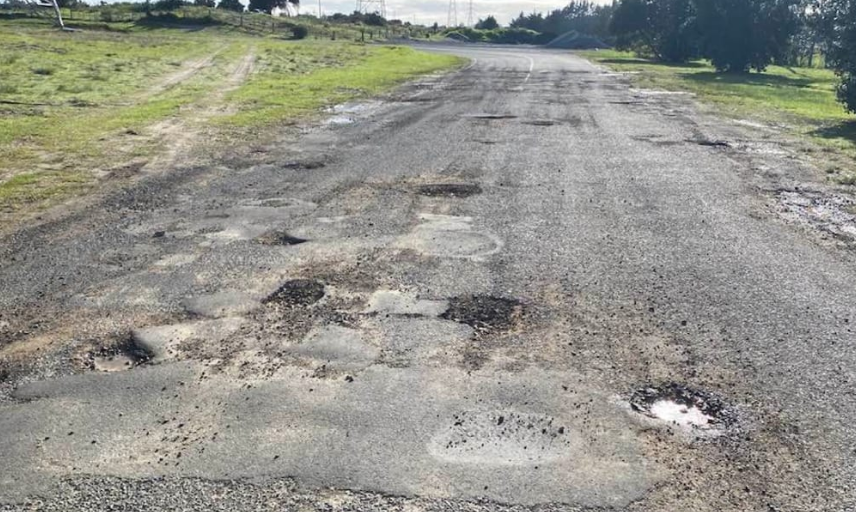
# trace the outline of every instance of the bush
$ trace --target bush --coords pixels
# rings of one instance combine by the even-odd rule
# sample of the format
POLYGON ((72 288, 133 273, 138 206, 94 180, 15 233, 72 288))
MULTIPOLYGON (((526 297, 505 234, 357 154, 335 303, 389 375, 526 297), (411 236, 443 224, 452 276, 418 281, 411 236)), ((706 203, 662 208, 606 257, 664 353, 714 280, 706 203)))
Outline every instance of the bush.
POLYGON ((300 40, 304 39, 309 36, 309 31, 307 27, 302 25, 297 25, 292 28, 292 39, 296 40, 300 40))

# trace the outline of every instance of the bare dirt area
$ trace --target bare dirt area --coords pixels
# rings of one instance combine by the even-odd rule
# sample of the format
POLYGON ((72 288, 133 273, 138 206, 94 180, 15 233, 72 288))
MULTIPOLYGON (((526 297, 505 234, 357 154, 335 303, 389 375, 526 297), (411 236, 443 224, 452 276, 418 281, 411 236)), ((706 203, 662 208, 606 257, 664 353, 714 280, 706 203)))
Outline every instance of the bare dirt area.
MULTIPOLYGON (((163 166, 63 217, 5 236, 0 271, 0 432, 0 510, 208 510, 595 511, 846 510, 854 505, 854 405, 848 400, 856 366, 851 330, 854 258, 850 243, 851 204, 842 191, 817 183, 818 171, 775 129, 725 121, 705 113, 688 96, 640 93, 619 77, 574 56, 546 50, 441 46, 432 51, 461 53, 475 62, 459 72, 422 78, 378 100, 330 109, 329 118, 347 116, 347 123, 317 121, 278 130, 260 142, 212 163, 191 156, 205 146, 204 135, 190 137, 163 166)), ((217 116, 216 95, 176 119, 176 139, 203 116, 217 116)), ((237 85, 253 73, 253 50, 233 62, 223 84, 237 85)))

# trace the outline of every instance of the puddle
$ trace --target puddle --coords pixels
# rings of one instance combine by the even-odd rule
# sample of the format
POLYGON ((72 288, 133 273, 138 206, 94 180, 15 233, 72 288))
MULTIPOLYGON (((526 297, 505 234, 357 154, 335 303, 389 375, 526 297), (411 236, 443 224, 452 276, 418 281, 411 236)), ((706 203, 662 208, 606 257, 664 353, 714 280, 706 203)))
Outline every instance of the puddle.
POLYGON ((114 345, 100 348, 100 349, 90 354, 92 367, 95 370, 105 372, 113 372, 126 370, 150 361, 154 356, 153 352, 147 347, 138 342, 132 337, 130 337, 114 345))
POLYGON ((522 305, 518 300, 489 296, 475 296, 458 297, 450 299, 448 309, 439 318, 465 324, 470 326, 478 332, 485 333, 510 330, 518 321, 522 313, 522 305))
POLYGON ((635 392, 630 401, 631 408, 635 411, 655 420, 689 431, 695 431, 708 432, 722 430, 730 425, 733 421, 733 417, 719 399, 707 393, 696 390, 674 383, 659 387, 649 387, 635 392))
POLYGON ((482 193, 482 189, 479 185, 470 184, 446 183, 444 184, 428 184, 419 186, 417 189, 418 194, 431 197, 456 197, 463 198, 468 197, 482 193))
POLYGON ((379 102, 348 102, 350 103, 339 104, 325 109, 326 112, 336 114, 360 114, 375 108, 382 104, 379 102))
POLYGON ((856 215, 849 213, 856 203, 853 199, 837 195, 796 189, 780 191, 777 198, 784 217, 795 222, 813 227, 845 241, 856 241, 856 215))
POLYGON ((518 413, 511 411, 494 411, 492 412, 463 412, 453 416, 448 427, 442 430, 432 438, 429 444, 429 451, 435 457, 460 463, 504 465, 527 465, 547 462, 565 457, 569 454, 572 443, 570 433, 566 427, 556 424, 553 418, 543 415, 518 413))
POLYGON ((288 281, 282 285, 273 293, 263 300, 263 304, 272 304, 292 307, 299 306, 309 306, 321 300, 325 294, 325 288, 323 284, 318 281, 303 279, 288 281))
POLYGON ((343 115, 335 115, 325 120, 325 124, 332 126, 341 126, 354 124, 356 122, 355 118, 349 116, 343 115))
POLYGON ((293 236, 283 231, 272 231, 262 235, 255 239, 257 243, 265 245, 280 246, 284 246, 299 245, 308 242, 309 240, 293 236))

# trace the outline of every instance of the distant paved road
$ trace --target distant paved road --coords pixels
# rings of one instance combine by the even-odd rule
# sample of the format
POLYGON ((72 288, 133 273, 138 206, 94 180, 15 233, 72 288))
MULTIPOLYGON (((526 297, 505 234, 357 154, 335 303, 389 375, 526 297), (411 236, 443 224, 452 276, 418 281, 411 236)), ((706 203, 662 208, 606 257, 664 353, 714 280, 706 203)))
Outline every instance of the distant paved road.
POLYGON ((3 395, 0 408, 0 510, 519 510, 540 505, 540 510, 849 510, 856 506, 856 367, 854 254, 778 214, 777 192, 809 178, 774 131, 700 115, 690 98, 631 89, 626 80, 567 53, 532 49, 442 46, 425 48, 472 58, 465 70, 409 85, 383 101, 342 108, 322 127, 284 132, 282 140, 235 161, 148 177, 78 214, 10 235, 1 244, 3 395))

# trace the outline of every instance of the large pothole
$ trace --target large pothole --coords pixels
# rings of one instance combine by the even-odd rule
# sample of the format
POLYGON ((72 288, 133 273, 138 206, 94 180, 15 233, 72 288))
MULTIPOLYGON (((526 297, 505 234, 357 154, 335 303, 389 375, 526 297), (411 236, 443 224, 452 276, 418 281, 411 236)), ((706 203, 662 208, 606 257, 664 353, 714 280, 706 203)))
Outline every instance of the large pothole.
POLYGON ((494 411, 492 412, 464 412, 454 415, 450 425, 439 432, 430 441, 429 450, 435 457, 456 462, 479 464, 519 465, 524 464, 537 464, 560 458, 567 454, 572 441, 569 431, 564 426, 556 424, 553 418, 543 415, 519 413, 511 411, 494 411))
POLYGON ((671 383, 662 386, 654 387, 647 387, 636 391, 631 398, 630 403, 633 410, 650 418, 681 429, 686 431, 705 432, 715 433, 723 431, 734 423, 735 419, 734 414, 721 400, 709 393, 697 390, 675 383, 671 383))
POLYGON ((140 343, 131 336, 128 336, 117 343, 99 348, 89 354, 91 368, 98 371, 109 372, 123 371, 148 362, 155 356, 151 349, 140 343))
POLYGON ((454 183, 437 183, 433 184, 427 184, 417 187, 417 192, 421 195, 431 197, 441 197, 464 198, 482 193, 482 188, 476 184, 454 183))
POLYGON ((302 307, 309 306, 321 300, 325 294, 325 288, 324 284, 318 281, 306 279, 289 280, 282 285, 273 293, 263 300, 263 304, 271 304, 290 307, 302 307))
POLYGON ((484 333, 511 330, 519 321, 523 312, 523 306, 518 300, 506 298, 480 295, 472 295, 470 296, 456 297, 449 300, 449 308, 439 317, 445 319, 465 324, 472 327, 478 332, 484 333))

